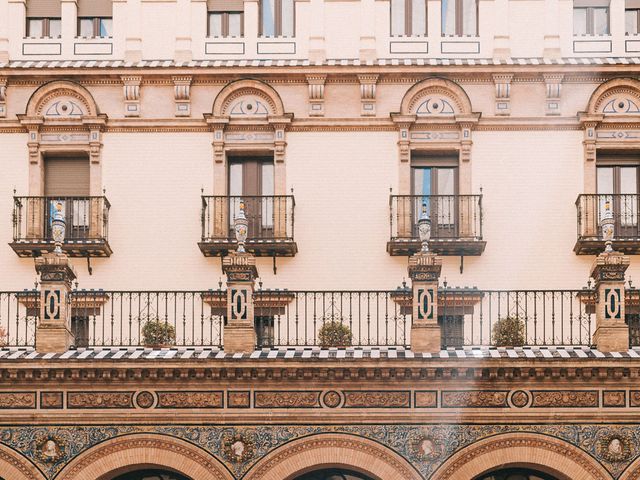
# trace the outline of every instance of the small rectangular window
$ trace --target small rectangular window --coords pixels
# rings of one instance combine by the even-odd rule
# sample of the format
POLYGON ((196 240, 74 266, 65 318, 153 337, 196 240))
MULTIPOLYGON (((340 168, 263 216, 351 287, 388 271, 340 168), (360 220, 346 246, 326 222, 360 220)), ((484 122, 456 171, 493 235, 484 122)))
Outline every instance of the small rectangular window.
POLYGON ((57 18, 27 18, 27 37, 34 38, 59 38, 61 35, 61 19, 57 18))
POLYGON ((441 15, 442 25, 442 32, 443 36, 478 36, 478 4, 477 0, 442 0, 442 8, 441 15))
POLYGON ((291 37, 295 36, 295 4, 294 0, 261 0, 260 5, 260 35, 268 37, 282 36, 285 37, 291 37))
POLYGON ((218 11, 209 13, 208 32, 208 37, 243 37, 243 12, 226 12, 218 11))
POLYGON ((104 38, 112 36, 112 18, 104 17, 80 17, 78 20, 78 31, 77 36, 84 38, 104 38))
POLYGON ((625 19, 625 31, 627 35, 636 35, 640 33, 640 0, 626 0, 625 19))
POLYGON ((426 35, 427 29, 427 23, 426 0, 391 0, 391 36, 421 36, 426 35))
POLYGON ((573 17, 573 27, 574 35, 578 36, 585 35, 609 35, 609 4, 607 0, 574 0, 573 17))

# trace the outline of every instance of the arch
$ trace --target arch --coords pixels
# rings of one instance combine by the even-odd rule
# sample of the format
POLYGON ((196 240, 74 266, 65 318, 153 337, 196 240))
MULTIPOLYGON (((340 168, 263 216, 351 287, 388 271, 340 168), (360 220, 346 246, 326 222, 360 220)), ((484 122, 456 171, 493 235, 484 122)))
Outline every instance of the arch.
POLYGON ((0 478, 15 480, 46 480, 46 478, 40 470, 28 459, 14 450, 0 443, 0 478))
POLYGON ((80 118, 84 116, 96 117, 100 114, 96 103, 90 92, 83 86, 75 82, 64 80, 62 81, 53 81, 45 84, 38 88, 32 95, 27 103, 26 116, 31 117, 64 118, 69 119, 80 118))
POLYGON ((221 90, 214 101, 212 112, 214 117, 225 117, 240 116, 244 117, 259 116, 284 116, 284 107, 281 98, 275 89, 269 85, 261 81, 252 79, 236 80, 228 84, 221 90))
POLYGON ((510 433, 497 435, 474 443, 455 453, 440 466, 431 477, 431 480, 442 480, 454 478, 475 478, 498 467, 518 466, 532 468, 558 477, 563 480, 611 480, 612 478, 602 465, 587 453, 565 441, 544 435, 528 433, 510 433))
POLYGON ((620 476, 618 480, 640 480, 640 457, 638 457, 626 468, 620 476))
POLYGON ((126 473, 127 468, 135 469, 141 467, 167 469, 172 470, 194 479, 203 480, 233 480, 233 477, 222 463, 203 449, 183 440, 173 437, 157 434, 133 434, 115 438, 99 444, 82 453, 67 464, 55 478, 59 480, 82 480, 87 479, 110 480, 109 475, 126 473))
POLYGON ((322 467, 334 467, 343 468, 365 474, 376 480, 396 479, 411 480, 418 480, 423 478, 408 461, 390 449, 371 440, 353 435, 328 433, 309 436, 295 440, 278 448, 266 455, 253 466, 245 476, 243 480, 291 480, 297 476, 322 467))
POLYGON ((431 116, 451 116, 463 114, 472 114, 472 109, 471 102, 464 89, 454 82, 450 80, 442 78, 430 78, 421 81, 415 84, 407 91, 402 100, 400 111, 402 115, 417 115, 418 117, 431 116))
POLYGON ((589 114, 618 115, 636 115, 640 114, 640 81, 632 78, 616 78, 603 83, 598 87, 593 92, 588 103, 587 110, 589 114))

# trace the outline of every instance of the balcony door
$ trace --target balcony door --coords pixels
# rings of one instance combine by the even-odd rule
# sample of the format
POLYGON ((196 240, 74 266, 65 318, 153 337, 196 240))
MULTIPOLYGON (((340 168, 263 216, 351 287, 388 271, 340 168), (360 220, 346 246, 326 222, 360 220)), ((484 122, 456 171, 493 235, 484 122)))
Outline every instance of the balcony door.
POLYGON ((638 191, 640 168, 630 163, 610 164, 598 165, 597 170, 598 216, 599 222, 606 215, 607 203, 615 219, 615 237, 636 237, 638 233, 638 191))
MULTIPOLYGON (((458 206, 456 201, 458 177, 457 157, 443 155, 438 158, 432 157, 420 157, 412 159, 412 195, 414 196, 413 217, 414 228, 417 229, 417 222, 422 214, 423 208, 426 208, 431 220, 433 238, 452 238, 458 235, 457 228, 458 206)), ((418 236, 416 230, 413 236, 418 236)))
POLYGON ((245 214, 249 223, 248 238, 268 238, 273 236, 274 218, 274 166, 273 157, 260 156, 262 157, 230 157, 229 162, 229 210, 230 226, 232 226, 235 219, 239 212, 241 201, 245 206, 245 214))
POLYGON ((89 159, 84 156, 51 156, 44 159, 44 192, 46 199, 44 218, 47 238, 51 238, 51 224, 54 213, 58 208, 63 211, 66 222, 66 239, 87 239, 90 235, 90 166, 89 159))

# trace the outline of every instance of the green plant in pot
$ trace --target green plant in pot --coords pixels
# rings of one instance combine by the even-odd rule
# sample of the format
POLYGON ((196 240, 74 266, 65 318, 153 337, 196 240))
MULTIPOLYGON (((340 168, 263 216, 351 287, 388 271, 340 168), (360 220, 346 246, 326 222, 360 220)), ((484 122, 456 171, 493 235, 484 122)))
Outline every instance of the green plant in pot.
POLYGON ((174 345, 176 335, 174 326, 156 317, 151 317, 146 320, 142 328, 142 334, 144 345, 150 347, 164 347, 174 345))
POLYGON ((498 320, 493 327, 493 344, 498 347, 511 347, 522 346, 526 344, 525 327, 525 322, 516 317, 505 317, 498 320))
POLYGON ((352 345, 352 333, 349 327, 340 321, 335 320, 331 320, 325 322, 320 329, 318 336, 319 346, 323 348, 334 347, 346 347, 352 345))

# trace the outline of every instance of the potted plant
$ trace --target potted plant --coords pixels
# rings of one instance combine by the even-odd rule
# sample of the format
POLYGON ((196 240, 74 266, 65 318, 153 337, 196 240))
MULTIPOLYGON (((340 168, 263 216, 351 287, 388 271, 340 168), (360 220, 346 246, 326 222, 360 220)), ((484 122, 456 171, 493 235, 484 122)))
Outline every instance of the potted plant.
POLYGON ((323 348, 334 347, 347 347, 352 345, 352 333, 349 327, 340 321, 335 320, 331 320, 324 323, 320 329, 318 336, 319 346, 323 348))
POLYGON ((175 330, 174 326, 156 317, 151 317, 146 320, 142 328, 142 333, 143 341, 145 346, 154 348, 167 347, 175 344, 175 330))
POLYGON ((498 347, 511 347, 522 346, 526 343, 525 330, 525 325, 523 321, 516 317, 505 317, 498 320, 493 327, 493 344, 498 347))

